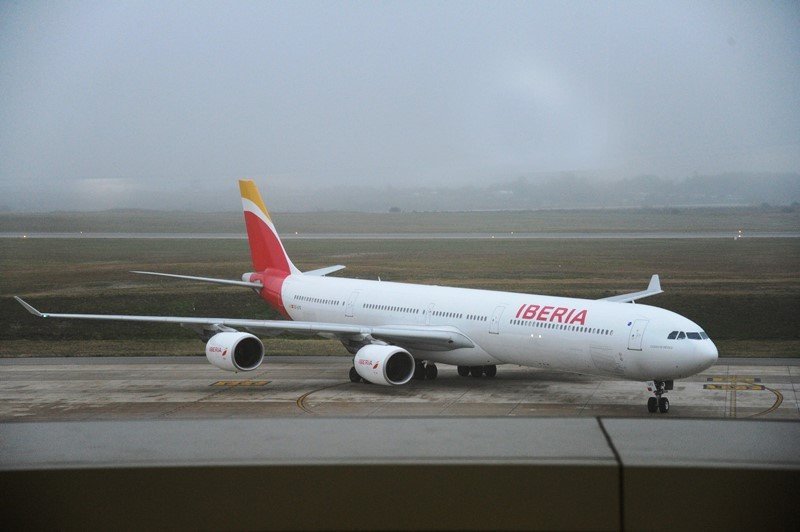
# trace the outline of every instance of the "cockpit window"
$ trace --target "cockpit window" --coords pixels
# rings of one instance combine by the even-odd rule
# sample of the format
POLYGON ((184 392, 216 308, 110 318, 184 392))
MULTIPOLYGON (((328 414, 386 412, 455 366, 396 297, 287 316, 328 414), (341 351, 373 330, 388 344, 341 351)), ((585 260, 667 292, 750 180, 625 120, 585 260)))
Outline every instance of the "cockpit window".
POLYGON ((708 335, 704 331, 696 332, 672 331, 667 337, 669 340, 680 339, 704 340, 709 339, 708 335))

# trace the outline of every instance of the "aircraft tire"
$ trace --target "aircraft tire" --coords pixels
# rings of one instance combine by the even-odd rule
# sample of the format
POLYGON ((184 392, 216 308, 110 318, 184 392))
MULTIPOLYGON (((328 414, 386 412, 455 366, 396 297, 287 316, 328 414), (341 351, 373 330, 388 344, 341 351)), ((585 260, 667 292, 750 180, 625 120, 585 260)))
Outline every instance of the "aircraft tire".
POLYGON ((484 373, 486 377, 491 378, 495 377, 497 373, 497 366, 495 365, 486 365, 488 366, 484 366, 484 373))
POLYGON ((458 375, 459 375, 463 377, 469 376, 470 372, 470 367, 466 366, 459 366, 457 367, 458 375))
POLYGON ((648 399, 647 406, 648 412, 652 413, 656 413, 658 405, 658 401, 656 397, 651 397, 648 399))
POLYGON ((354 383, 357 383, 361 381, 361 378, 354 367, 351 367, 349 374, 350 381, 354 383))
POLYGON ((472 366, 474 367, 470 367, 470 375, 474 378, 479 378, 483 376, 484 370, 483 366, 472 366))
POLYGON ((425 367, 425 379, 429 380, 433 380, 437 378, 438 374, 438 369, 436 365, 431 363, 427 363, 425 367))
POLYGON ((669 410, 669 401, 666 397, 662 397, 658 399, 658 409, 660 413, 667 413, 669 410))

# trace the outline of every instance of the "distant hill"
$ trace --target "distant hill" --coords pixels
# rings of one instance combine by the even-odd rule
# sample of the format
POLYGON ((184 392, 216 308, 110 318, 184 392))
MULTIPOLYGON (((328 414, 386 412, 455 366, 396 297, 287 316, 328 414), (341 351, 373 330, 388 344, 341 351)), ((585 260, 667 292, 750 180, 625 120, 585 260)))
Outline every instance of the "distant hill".
MULTIPOLYGON (((785 206, 703 207, 662 207, 599 209, 537 209, 428 212, 412 211, 357 212, 333 211, 305 213, 272 211, 280 233, 285 236, 306 236, 316 233, 487 233, 508 234, 530 232, 562 233, 567 232, 593 233, 600 232, 648 232, 669 231, 686 233, 707 232, 730 232, 732 237, 739 229, 749 232, 800 232, 800 204, 785 206)), ((0 232, 25 233, 219 233, 244 237, 242 212, 219 212, 115 210, 111 211, 36 213, 0 213, 0 232)))
MULTIPOLYGON (((789 206, 800 201, 800 173, 734 173, 705 176, 695 176, 679 180, 647 175, 614 180, 587 174, 563 172, 525 176, 470 185, 453 184, 418 186, 403 183, 392 185, 366 183, 311 186, 307 183, 273 182, 266 178, 259 180, 266 201, 271 210, 278 212, 452 212, 508 210, 627 208, 672 208, 706 206, 789 206)), ((238 212, 240 203, 234 179, 226 179, 208 187, 174 187, 163 190, 150 190, 144 185, 138 187, 136 193, 119 199, 128 207, 142 206, 146 209, 118 208, 110 212, 127 217, 160 218, 158 213, 173 210, 177 206, 188 213, 238 212)), ((3 197, 4 205, 12 204, 15 211, 30 212, 50 210, 54 204, 71 210, 73 205, 92 205, 84 196, 77 197, 65 186, 55 203, 50 197, 45 201, 34 196, 15 203, 3 197)), ((0 207, 0 213, 11 212, 0 207)))
POLYGON ((518 210, 543 209, 697 206, 789 205, 800 201, 800 174, 729 174, 710 176, 697 176, 677 181, 651 176, 642 176, 614 181, 604 181, 571 173, 563 173, 540 177, 522 177, 512 180, 496 182, 482 186, 409 188, 397 187, 336 187, 314 193, 298 192, 290 198, 282 198, 293 210, 300 205, 306 205, 305 210, 348 210, 374 212, 385 212, 392 208, 408 211, 518 210))

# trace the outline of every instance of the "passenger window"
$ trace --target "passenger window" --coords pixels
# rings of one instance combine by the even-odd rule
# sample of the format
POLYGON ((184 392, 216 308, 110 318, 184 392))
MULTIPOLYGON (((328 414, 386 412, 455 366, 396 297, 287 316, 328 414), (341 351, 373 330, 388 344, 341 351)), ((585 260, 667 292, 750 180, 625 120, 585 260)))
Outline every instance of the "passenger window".
POLYGON ((679 332, 677 339, 685 339, 686 337, 687 336, 683 333, 685 332, 679 332))
POLYGON ((671 340, 672 340, 676 339, 678 335, 678 331, 673 331, 668 335, 668 339, 671 340))

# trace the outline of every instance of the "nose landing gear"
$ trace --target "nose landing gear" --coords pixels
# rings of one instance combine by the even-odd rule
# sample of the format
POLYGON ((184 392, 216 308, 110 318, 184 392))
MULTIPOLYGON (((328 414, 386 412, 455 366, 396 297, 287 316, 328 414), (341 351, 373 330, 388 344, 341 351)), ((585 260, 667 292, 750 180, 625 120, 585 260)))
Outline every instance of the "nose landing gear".
POLYGON ((656 397, 651 397, 648 399, 647 406, 648 412, 653 413, 657 411, 660 413, 667 413, 669 410, 669 400, 662 395, 667 391, 673 389, 673 381, 650 381, 648 384, 648 390, 653 391, 656 397))

